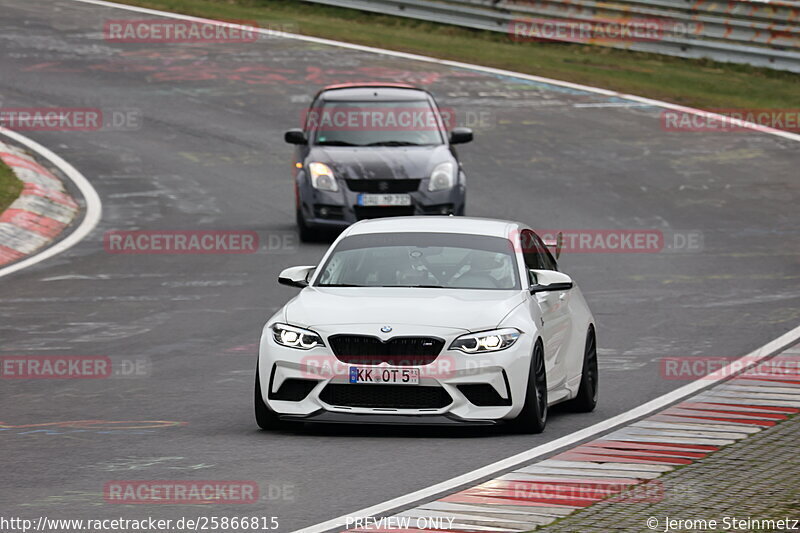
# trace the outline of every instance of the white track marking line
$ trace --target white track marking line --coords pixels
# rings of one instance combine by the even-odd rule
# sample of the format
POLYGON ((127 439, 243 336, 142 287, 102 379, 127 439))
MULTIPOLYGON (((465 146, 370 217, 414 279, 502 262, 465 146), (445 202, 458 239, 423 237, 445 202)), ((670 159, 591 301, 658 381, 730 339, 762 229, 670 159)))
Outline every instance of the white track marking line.
POLYGON ((548 518, 558 516, 564 516, 570 513, 562 508, 553 508, 543 507, 536 509, 537 513, 530 513, 524 510, 524 506, 519 506, 515 509, 496 509, 489 506, 466 504, 443 502, 432 502, 415 509, 433 510, 436 511, 448 511, 458 513, 481 516, 504 515, 510 517, 519 517, 530 521, 532 517, 548 518))
MULTIPOLYGON (((522 484, 523 487, 526 484, 534 483, 551 485, 567 483, 582 483, 586 481, 579 476, 575 476, 562 474, 534 474, 516 471, 496 478, 492 481, 499 481, 505 483, 522 484)), ((609 477, 591 481, 600 485, 636 484, 636 480, 622 475, 620 478, 609 477)), ((424 504, 419 507, 426 507, 431 504, 424 504)))
MULTIPOLYGON (((753 399, 749 398, 744 400, 740 400, 735 396, 716 396, 712 397, 705 397, 709 401, 725 401, 730 403, 734 403, 738 402, 744 405, 764 406, 789 407, 800 408, 800 401, 765 399, 753 399)), ((722 419, 726 417, 718 417, 722 419)))
POLYGON ((413 508, 393 516, 401 519, 406 518, 416 519, 425 518, 434 518, 453 519, 452 524, 447 524, 448 529, 454 530, 456 528, 467 531, 476 526, 491 528, 486 530, 495 530, 498 528, 503 528, 509 530, 530 531, 532 525, 536 525, 536 520, 529 520, 527 514, 520 517, 511 518, 509 517, 489 516, 485 514, 475 515, 456 513, 449 511, 440 511, 427 509, 413 508))
POLYGON ((781 387, 792 388, 796 390, 800 390, 800 384, 792 383, 785 381, 771 381, 757 380, 749 378, 740 377, 731 381, 730 384, 724 387, 742 386, 758 388, 764 388, 767 392, 769 387, 781 387))
POLYGON ((638 103, 634 102, 620 103, 606 102, 608 103, 579 103, 573 104, 573 108, 617 108, 640 107, 649 107, 651 104, 638 103))
MULTIPOLYGON (((719 412, 726 411, 740 412, 754 414, 758 413, 763 414, 787 414, 785 411, 775 408, 749 407, 745 405, 734 404, 718 402, 712 404, 709 402, 702 402, 703 406, 682 407, 688 410, 695 410, 719 412)), ((727 385, 721 385, 714 390, 724 389, 727 385)))
POLYGON ((567 516, 577 509, 574 507, 569 507, 561 505, 557 506, 535 505, 521 505, 490 503, 492 504, 475 504, 485 506, 489 512, 507 512, 511 510, 523 510, 526 514, 530 510, 529 516, 535 515, 550 518, 554 520, 560 517, 567 516))
POLYGON ((736 385, 723 385, 717 390, 722 391, 735 392, 739 391, 746 392, 753 392, 776 393, 800 396, 800 388, 772 387, 767 388, 763 387, 759 387, 736 385))
POLYGON ((800 397, 793 393, 791 394, 760 392, 752 392, 738 391, 722 390, 718 391, 714 390, 712 395, 715 397, 724 397, 735 398, 738 402, 731 401, 731 403, 737 403, 746 404, 747 401, 751 399, 780 400, 799 401, 800 397))
MULTIPOLYGON (((547 459, 536 464, 537 466, 550 467, 570 468, 579 470, 585 468, 599 470, 612 470, 627 471, 634 473, 667 472, 673 470, 673 467, 660 464, 661 465, 634 463, 620 463, 608 461, 596 462, 551 459, 547 459)), ((522 468, 520 472, 526 472, 529 470, 522 468)))
MULTIPOLYGON (((700 438, 690 437, 667 436, 658 436, 658 443, 689 444, 694 445, 703 445, 724 446, 735 443, 735 441, 728 439, 700 438)), ((626 434, 618 439, 630 442, 652 442, 655 436, 649 435, 626 434)))
POLYGON ((754 426, 750 427, 742 425, 738 426, 714 424, 690 423, 680 423, 664 422, 662 423, 650 421, 641 421, 635 423, 630 427, 639 427, 661 429, 680 429, 695 430, 711 432, 728 432, 752 434, 757 433, 761 430, 754 426))
POLYGON ((25 146, 47 160, 56 167, 70 180, 76 185, 85 200, 86 208, 85 214, 79 226, 66 237, 53 245, 12 265, 0 269, 0 278, 43 261, 67 250, 81 241, 95 228, 101 218, 102 210, 102 204, 98 194, 89 181, 75 168, 59 156, 44 146, 16 132, 0 127, 0 134, 25 146))
MULTIPOLYGON (((557 516, 540 515, 529 513, 525 513, 525 521, 519 523, 529 525, 522 531, 530 531, 536 528, 534 526, 541 526, 549 524, 556 520, 557 516)), ((514 515, 510 515, 503 513, 495 513, 484 511, 479 513, 467 514, 474 517, 481 517, 495 522, 493 523, 515 523, 519 521, 513 520, 514 515)), ((469 532, 469 527, 464 529, 469 532)), ((428 512, 427 508, 425 511, 428 512)))
POLYGON ((728 412, 695 410, 696 409, 673 409, 675 408, 669 410, 669 414, 676 416, 691 417, 702 417, 711 418, 709 417, 725 418, 737 420, 769 420, 773 418, 769 416, 761 416, 764 414, 770 415, 774 413, 747 414, 742 412, 730 412, 733 410, 728 410, 728 412))
MULTIPOLYGON (((747 427, 752 428, 762 428, 766 427, 759 424, 753 424, 748 421, 739 420, 735 421, 730 421, 733 419, 723 420, 715 420, 707 418, 699 419, 657 414, 653 416, 655 417, 648 419, 653 421, 684 424, 682 423, 706 424, 722 424, 747 427)), ((723 417, 715 417, 718 418, 725 418, 723 417)))
POLYGON ((636 472, 617 470, 599 469, 586 467, 582 468, 548 467, 540 467, 535 465, 523 469, 514 474, 515 476, 529 474, 537 477, 541 475, 553 475, 565 477, 582 478, 590 477, 618 479, 622 478, 643 480, 656 478, 661 476, 661 472, 636 472))
POLYGON ((457 521, 463 523, 469 521, 479 523, 491 523, 499 521, 510 523, 524 524, 528 522, 526 515, 514 518, 508 518, 499 520, 495 517, 491 517, 480 515, 473 515, 426 509, 413 508, 397 514, 396 517, 408 517, 412 518, 429 517, 445 518, 449 517, 453 518, 457 521))
MULTIPOLYGON (((726 439, 740 439, 748 437, 751 434, 737 431, 729 431, 725 432, 717 430, 690 429, 684 428, 666 428, 662 427, 654 428, 651 426, 642 426, 637 423, 630 426, 641 430, 631 434, 646 435, 681 436, 696 437, 702 437, 726 439)), ((676 455, 669 454, 664 457, 671 457, 676 455)), ((685 450, 691 452, 695 450, 685 450)), ((626 451, 622 450, 619 453, 626 451)))
MULTIPOLYGON (((523 452, 445 481, 422 489, 297 531, 292 533, 320 533, 344 527, 348 516, 375 516, 428 499, 478 481, 580 442, 641 418, 708 388, 727 378, 721 377, 751 366, 800 338, 800 325, 727 366, 716 375, 697 380, 619 415, 615 416, 583 429, 523 452)), ((725 120, 723 116, 698 109, 598 88, 505 70, 407 53, 300 35, 281 34, 287 38, 416 61, 424 62, 555 85, 623 99, 714 119, 725 120)), ((71 0, 78 2, 174 19, 237 27, 269 35, 275 33, 264 29, 235 25, 225 22, 108 2, 104 0, 71 0)), ((800 135, 745 122, 741 126, 765 133, 800 142, 800 135)))

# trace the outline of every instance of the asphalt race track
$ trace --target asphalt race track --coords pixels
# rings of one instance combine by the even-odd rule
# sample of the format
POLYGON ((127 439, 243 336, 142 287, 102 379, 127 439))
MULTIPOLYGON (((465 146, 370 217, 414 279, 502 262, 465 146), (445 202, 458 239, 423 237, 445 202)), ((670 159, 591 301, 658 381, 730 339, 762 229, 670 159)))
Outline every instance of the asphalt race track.
POLYGON ((144 366, 137 375, 96 380, 0 380, 0 509, 5 515, 75 518, 217 516, 277 516, 281 531, 292 531, 440 482, 615 415, 686 383, 662 378, 659 361, 668 356, 740 356, 794 327, 800 317, 800 221, 798 210, 800 151, 793 141, 755 132, 703 133, 664 131, 658 108, 561 87, 279 38, 233 44, 126 44, 105 42, 102 29, 108 19, 145 18, 140 14, 60 0, 4 0, 0 24, 0 105, 7 107, 86 107, 137 112, 142 123, 116 131, 25 133, 68 160, 92 182, 103 202, 103 218, 93 234, 68 252, 0 280, 0 355, 104 355, 144 366), (327 245, 299 245, 295 235, 290 146, 283 143, 283 130, 297 125, 310 95, 331 82, 402 80, 426 86, 446 106, 477 119, 475 142, 458 148, 468 175, 467 215, 517 219, 538 228, 647 229, 702 236, 700 248, 649 253, 572 253, 560 263, 579 282, 597 318, 601 365, 601 402, 595 414, 554 414, 544 435, 506 435, 502 431, 313 427, 278 433, 259 432, 251 412, 256 343, 265 319, 295 293, 275 282, 283 267, 317 263, 327 245), (121 479, 255 480, 260 485, 262 504, 201 506, 107 504, 103 499, 104 483, 121 479), (103 233, 115 230, 197 230, 257 231, 262 246, 257 254, 121 255, 104 250, 103 233), (69 427, 64 421, 101 421, 69 427))

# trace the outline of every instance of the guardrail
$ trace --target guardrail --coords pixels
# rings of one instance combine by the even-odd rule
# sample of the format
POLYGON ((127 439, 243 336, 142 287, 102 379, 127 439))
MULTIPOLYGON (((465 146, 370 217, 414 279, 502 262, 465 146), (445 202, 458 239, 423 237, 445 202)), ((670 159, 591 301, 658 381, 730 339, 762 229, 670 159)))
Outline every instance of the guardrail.
POLYGON ((533 0, 302 0, 309 2, 504 33, 514 40, 561 40, 690 58, 708 58, 719 61, 746 64, 800 73, 800 1, 780 0, 533 0), (609 34, 612 28, 623 29, 640 28, 642 35, 627 38, 609 34))

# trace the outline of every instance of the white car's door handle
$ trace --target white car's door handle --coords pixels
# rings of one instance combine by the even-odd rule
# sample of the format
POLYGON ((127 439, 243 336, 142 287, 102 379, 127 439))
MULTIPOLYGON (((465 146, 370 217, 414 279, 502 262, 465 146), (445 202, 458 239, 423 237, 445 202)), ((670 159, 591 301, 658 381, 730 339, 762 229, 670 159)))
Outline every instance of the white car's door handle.
POLYGON ((567 294, 566 292, 562 292, 559 296, 559 300, 563 300, 562 301, 566 298, 567 294))

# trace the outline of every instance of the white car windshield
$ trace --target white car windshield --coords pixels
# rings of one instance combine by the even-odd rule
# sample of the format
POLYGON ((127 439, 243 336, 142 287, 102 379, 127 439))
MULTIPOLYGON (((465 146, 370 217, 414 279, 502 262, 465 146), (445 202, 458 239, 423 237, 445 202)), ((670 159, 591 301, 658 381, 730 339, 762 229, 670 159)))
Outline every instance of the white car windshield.
POLYGON ((520 285, 512 243, 507 239, 498 237, 462 234, 434 233, 381 233, 346 237, 338 244, 321 269, 314 286, 323 287, 414 287, 503 290, 519 289, 520 285))

